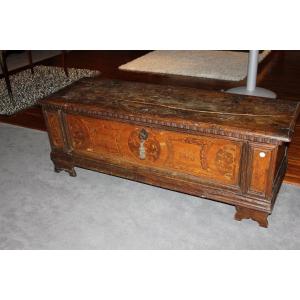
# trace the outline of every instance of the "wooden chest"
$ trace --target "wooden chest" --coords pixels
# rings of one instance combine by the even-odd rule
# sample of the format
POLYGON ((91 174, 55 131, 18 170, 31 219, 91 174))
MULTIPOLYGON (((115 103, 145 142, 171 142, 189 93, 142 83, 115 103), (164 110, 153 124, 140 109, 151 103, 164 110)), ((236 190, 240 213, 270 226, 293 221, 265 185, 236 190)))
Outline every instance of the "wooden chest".
POLYGON ((291 139, 299 109, 299 102, 274 100, 207 91, 190 88, 154 85, 141 83, 85 78, 41 101, 52 148, 51 157, 57 171, 64 170, 75 176, 74 166, 102 172, 186 193, 231 204, 236 206, 235 220, 250 218, 257 221, 261 226, 267 227, 267 217, 271 212, 287 166, 287 145, 291 139))

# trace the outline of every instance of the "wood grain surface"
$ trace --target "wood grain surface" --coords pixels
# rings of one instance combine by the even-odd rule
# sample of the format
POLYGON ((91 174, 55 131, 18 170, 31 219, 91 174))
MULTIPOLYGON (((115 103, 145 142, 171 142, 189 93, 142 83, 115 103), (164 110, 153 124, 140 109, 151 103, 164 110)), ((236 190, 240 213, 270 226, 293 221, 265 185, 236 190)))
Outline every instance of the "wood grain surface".
POLYGON ((290 141, 296 121, 300 111, 300 102, 276 100, 276 106, 273 99, 260 98, 223 93, 183 87, 165 86, 116 80, 93 79, 89 78, 79 81, 47 98, 47 104, 60 105, 63 101, 65 109, 71 108, 75 105, 83 110, 94 112, 108 111, 121 114, 132 114, 146 118, 154 115, 157 120, 164 120, 171 123, 178 121, 193 126, 217 131, 222 130, 229 133, 237 132, 250 135, 263 137, 281 141, 290 141))

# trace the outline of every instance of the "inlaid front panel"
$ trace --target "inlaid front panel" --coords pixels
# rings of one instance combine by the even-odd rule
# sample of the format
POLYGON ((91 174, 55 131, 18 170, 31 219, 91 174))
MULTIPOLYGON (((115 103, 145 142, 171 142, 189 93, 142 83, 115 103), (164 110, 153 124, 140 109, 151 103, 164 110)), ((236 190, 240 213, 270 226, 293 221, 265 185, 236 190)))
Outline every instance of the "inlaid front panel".
POLYGON ((201 176, 234 184, 237 184, 237 177, 239 165, 240 153, 240 145, 236 143, 222 139, 202 137, 196 137, 175 133, 171 133, 168 140, 172 150, 170 153, 170 159, 168 163, 172 168, 198 176, 201 176))
POLYGON ((87 117, 71 115, 66 116, 73 151, 91 157, 119 163, 128 163, 157 169, 164 170, 178 174, 185 174, 200 177, 204 180, 224 183, 230 185, 238 185, 239 175, 239 167, 241 155, 241 143, 223 139, 192 135, 133 125, 120 122, 96 119, 87 117))

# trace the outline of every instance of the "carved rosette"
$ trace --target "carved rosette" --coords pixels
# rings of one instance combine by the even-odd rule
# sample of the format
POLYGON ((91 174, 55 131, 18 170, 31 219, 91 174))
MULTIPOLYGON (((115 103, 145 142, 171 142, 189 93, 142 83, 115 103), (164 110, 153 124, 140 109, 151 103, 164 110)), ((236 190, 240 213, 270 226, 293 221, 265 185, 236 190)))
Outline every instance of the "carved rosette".
POLYGON ((137 130, 132 131, 128 139, 128 146, 131 152, 134 156, 140 160, 144 159, 148 161, 154 162, 159 158, 161 149, 159 143, 152 133, 148 133, 147 139, 143 140, 142 141, 140 136, 141 130, 137 129, 137 130), (145 155, 141 156, 141 148, 143 148, 143 152, 144 154, 145 155))
POLYGON ((79 149, 85 149, 89 147, 90 143, 90 134, 88 129, 84 122, 79 118, 72 118, 72 120, 69 124, 69 129, 71 134, 73 147, 79 149))
POLYGON ((232 178, 234 171, 234 149, 232 148, 222 147, 224 148, 219 149, 216 154, 215 161, 218 171, 225 176, 228 177, 232 178))

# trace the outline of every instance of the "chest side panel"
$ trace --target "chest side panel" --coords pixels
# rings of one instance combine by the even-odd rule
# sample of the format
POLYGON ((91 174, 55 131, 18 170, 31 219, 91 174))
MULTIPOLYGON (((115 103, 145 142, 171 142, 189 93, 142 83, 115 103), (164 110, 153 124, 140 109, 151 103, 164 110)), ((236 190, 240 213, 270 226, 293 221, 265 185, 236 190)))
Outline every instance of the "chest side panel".
POLYGON ((147 168, 153 168, 168 172, 172 175, 191 175, 205 181, 210 181, 232 186, 239 186, 239 177, 241 154, 241 143, 237 141, 193 135, 123 123, 121 122, 98 119, 82 116, 67 114, 66 119, 72 151, 79 154, 96 159, 100 159, 120 164, 131 164, 147 168))
POLYGON ((276 180, 278 180, 278 177, 282 176, 282 167, 284 167, 286 156, 285 157, 286 149, 286 145, 276 146, 269 145, 265 144, 260 145, 258 144, 250 144, 249 161, 249 167, 248 194, 251 194, 270 199, 272 198, 274 184, 276 184, 276 180))
POLYGON ((45 111, 44 113, 45 115, 48 131, 50 141, 52 145, 52 147, 57 148, 63 148, 64 146, 63 134, 62 133, 61 126, 58 113, 57 111, 45 111))
POLYGON ((268 178, 270 165, 271 155, 271 151, 263 148, 261 148, 255 147, 251 148, 252 152, 252 175, 250 185, 250 191, 256 192, 259 193, 265 193, 268 178))

